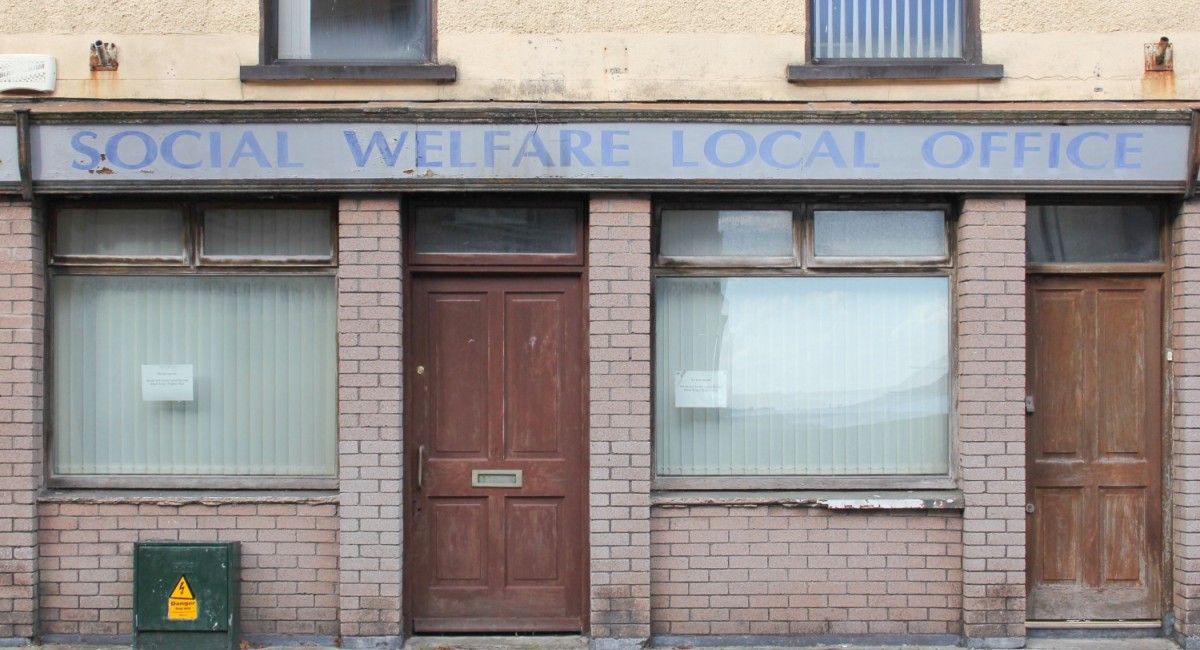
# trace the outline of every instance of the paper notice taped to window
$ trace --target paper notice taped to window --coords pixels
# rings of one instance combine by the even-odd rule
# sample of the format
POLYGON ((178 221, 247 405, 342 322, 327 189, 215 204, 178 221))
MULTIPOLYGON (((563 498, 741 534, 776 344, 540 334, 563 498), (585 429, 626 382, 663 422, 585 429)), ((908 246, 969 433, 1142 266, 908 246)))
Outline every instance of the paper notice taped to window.
POLYGON ((722 370, 710 371, 691 370, 687 371, 675 371, 675 408, 728 408, 728 372, 722 370))
POLYGON ((194 401, 194 379, 193 364, 172 364, 170 365, 141 365, 142 395, 144 401, 194 401))

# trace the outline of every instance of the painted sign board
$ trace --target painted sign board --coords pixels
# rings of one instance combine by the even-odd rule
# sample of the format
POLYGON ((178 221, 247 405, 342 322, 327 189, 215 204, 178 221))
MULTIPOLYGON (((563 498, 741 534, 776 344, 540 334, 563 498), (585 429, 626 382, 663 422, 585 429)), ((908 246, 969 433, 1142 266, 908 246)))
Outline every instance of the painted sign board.
POLYGON ((0 183, 20 183, 17 131, 15 127, 5 126, 0 126, 0 183))
MULTIPOLYGON (((550 124, 409 124, 361 123, 34 125, 32 134, 34 181, 62 183, 232 181, 382 181, 405 178, 415 183, 446 180, 477 181, 559 179, 582 181, 775 181, 804 183, 822 181, 922 181, 1009 185, 1069 183, 1183 183, 1187 175, 1188 126, 1180 124, 1053 125, 1049 124, 972 125, 930 124, 781 124, 615 122, 550 124)), ((0 160, 4 160, 4 141, 0 135, 0 160)))

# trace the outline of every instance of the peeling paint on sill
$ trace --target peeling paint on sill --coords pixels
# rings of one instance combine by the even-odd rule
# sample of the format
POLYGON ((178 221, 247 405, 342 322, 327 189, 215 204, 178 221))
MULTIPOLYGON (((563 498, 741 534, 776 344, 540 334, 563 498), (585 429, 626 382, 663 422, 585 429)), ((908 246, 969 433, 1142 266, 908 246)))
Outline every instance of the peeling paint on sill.
POLYGON ((961 493, 953 490, 924 490, 920 491, 858 492, 781 491, 765 492, 736 491, 722 492, 688 492, 682 491, 658 492, 651 495, 651 502, 654 507, 671 508, 686 508, 700 506, 722 506, 734 508, 752 508, 775 505, 787 508, 816 508, 832 510, 961 510, 966 506, 961 493))

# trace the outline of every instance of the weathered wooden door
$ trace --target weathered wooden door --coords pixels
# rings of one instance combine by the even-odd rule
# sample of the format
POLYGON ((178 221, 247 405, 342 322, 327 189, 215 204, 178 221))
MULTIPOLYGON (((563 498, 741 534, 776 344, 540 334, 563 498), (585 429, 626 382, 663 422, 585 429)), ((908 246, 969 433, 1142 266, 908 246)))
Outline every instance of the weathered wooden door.
POLYGON ((1075 275, 1071 276, 1030 276, 1028 284, 1028 391, 1032 401, 1027 430, 1028 576, 1028 614, 1036 620, 1158 619, 1161 615, 1162 502, 1161 415, 1162 298, 1160 277, 1075 275))
POLYGON ((583 532, 583 488, 587 473, 584 460, 582 390, 583 364, 580 282, 579 276, 449 276, 415 276, 412 283, 411 350, 406 352, 412 399, 408 450, 411 535, 408 567, 413 576, 411 605, 416 632, 493 632, 580 631, 582 627, 583 532))

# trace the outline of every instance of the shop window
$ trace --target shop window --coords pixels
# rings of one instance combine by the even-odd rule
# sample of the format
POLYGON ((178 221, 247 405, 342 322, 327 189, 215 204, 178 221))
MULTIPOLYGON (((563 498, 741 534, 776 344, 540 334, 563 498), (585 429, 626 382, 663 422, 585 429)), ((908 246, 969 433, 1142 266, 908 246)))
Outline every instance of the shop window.
POLYGON ((800 206, 789 209, 768 208, 667 206, 660 209, 655 276, 654 417, 657 485, 668 488, 778 487, 782 485, 835 485, 826 476, 914 486, 945 481, 950 471, 950 330, 950 265, 945 210, 800 206))
POLYGON ((242 67, 242 80, 346 78, 357 79, 424 79, 449 82, 455 78, 454 66, 432 65, 433 49, 432 0, 263 0, 263 40, 261 52, 262 65, 242 67))
POLYGON ((63 205, 54 211, 51 240, 50 345, 52 479, 59 485, 122 487, 196 487, 319 486, 335 476, 336 426, 336 312, 333 211, 327 206, 205 205, 166 203, 158 205, 63 205))
POLYGON ((997 79, 1002 75, 1002 65, 981 65, 981 56, 978 0, 808 0, 809 65, 789 67, 789 81, 866 78, 964 78, 997 79))

